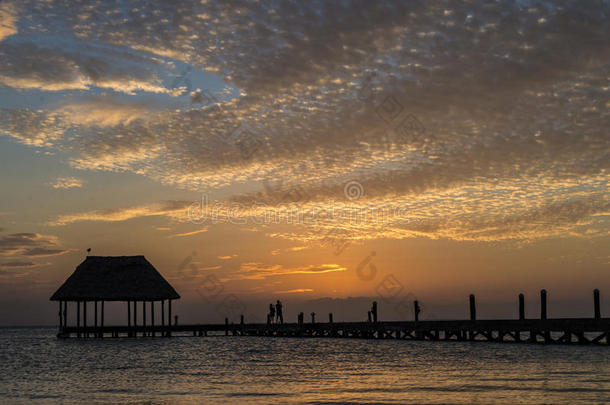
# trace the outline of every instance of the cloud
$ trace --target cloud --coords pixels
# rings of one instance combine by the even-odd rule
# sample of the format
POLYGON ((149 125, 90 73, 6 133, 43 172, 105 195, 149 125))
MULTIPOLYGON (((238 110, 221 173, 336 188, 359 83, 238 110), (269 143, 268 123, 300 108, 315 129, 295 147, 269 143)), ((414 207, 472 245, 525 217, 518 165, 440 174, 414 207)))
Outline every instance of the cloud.
POLYGON ((17 26, 17 13, 15 8, 13 4, 7 2, 3 2, 0 6, 0 42, 6 38, 12 35, 17 34, 18 31, 17 26))
POLYGON ((85 183, 83 179, 81 179, 74 177, 58 177, 52 185, 53 188, 58 189, 64 189, 79 188, 83 187, 84 183, 85 183))
POLYGON ((136 218, 154 216, 167 216, 173 218, 187 218, 187 207, 192 203, 188 201, 166 201, 161 203, 148 205, 131 207, 102 210, 97 210, 74 214, 61 215, 48 224, 54 226, 61 226, 83 221, 98 221, 113 222, 124 221, 136 218))
MULTIPOLYGON (((192 190, 214 190, 230 186, 236 193, 229 201, 245 205, 264 204, 277 215, 287 216, 282 204, 295 206, 307 214, 344 203, 333 222, 322 218, 289 231, 267 229, 269 234, 301 241, 319 240, 332 229, 349 239, 426 237, 484 241, 521 240, 555 237, 594 237, 606 234, 607 220, 599 213, 607 212, 608 156, 610 150, 607 69, 610 60, 609 3, 566 1, 558 5, 542 1, 520 2, 367 2, 287 3, 272 7, 266 3, 183 2, 169 9, 148 4, 138 5, 138 12, 124 13, 111 4, 90 3, 88 8, 73 9, 51 1, 51 5, 24 3, 32 15, 31 32, 47 35, 37 27, 51 27, 46 7, 56 9, 56 22, 77 38, 75 45, 53 48, 16 35, 0 43, 3 61, 0 71, 7 85, 32 89, 81 91, 92 97, 38 110, 6 109, 0 112, 0 131, 25 144, 64 151, 74 169, 131 171, 165 184, 192 190), (236 96, 226 89, 215 93, 194 88, 197 72, 211 71, 240 93, 236 96), (371 211, 371 207, 384 211, 384 220, 346 221, 352 212, 371 211), (111 99, 94 93, 93 88, 111 89, 125 96, 142 91, 149 98, 111 99), (348 181, 358 181, 365 193, 357 200, 347 200, 343 187, 348 181), (172 93, 181 105, 165 102, 166 109, 157 108, 156 99, 172 93)), ((116 221, 157 214, 186 222, 183 212, 153 205, 61 216, 56 224, 86 220, 116 221)), ((264 219, 263 209, 257 209, 253 216, 264 219)))
POLYGON ((239 271, 229 276, 230 279, 243 279, 258 280, 276 276, 294 275, 299 274, 322 274, 332 272, 346 271, 348 269, 338 264, 332 264, 312 265, 301 267, 286 268, 282 265, 268 265, 257 262, 250 262, 246 263, 242 263, 239 271))
POLYGON ((275 293, 280 294, 284 294, 301 293, 306 293, 315 291, 312 289, 290 289, 292 290, 287 290, 275 291, 275 293))
POLYGON ((68 253, 68 250, 62 249, 56 236, 33 233, 15 233, 0 235, 0 257, 8 258, 8 260, 0 263, 0 268, 7 270, 39 267, 48 264, 35 261, 33 260, 43 257, 47 257, 60 255, 68 253))
POLYGON ((0 268, 10 269, 17 268, 30 268, 35 267, 38 265, 36 263, 29 261, 9 261, 11 262, 6 262, 0 263, 0 268))
POLYGON ((17 89, 34 89, 47 91, 86 90, 95 87, 113 90, 120 93, 133 94, 138 91, 169 94, 173 91, 164 87, 152 68, 160 63, 155 59, 132 54, 127 51, 117 51, 106 48, 98 49, 91 45, 76 51, 66 47, 61 49, 44 47, 32 42, 5 42, 0 43, 0 54, 5 62, 0 65, 0 84, 17 89))
POLYGON ((176 234, 169 236, 172 237, 183 237, 190 236, 198 234, 207 232, 208 230, 208 228, 206 227, 195 231, 183 233, 176 234))

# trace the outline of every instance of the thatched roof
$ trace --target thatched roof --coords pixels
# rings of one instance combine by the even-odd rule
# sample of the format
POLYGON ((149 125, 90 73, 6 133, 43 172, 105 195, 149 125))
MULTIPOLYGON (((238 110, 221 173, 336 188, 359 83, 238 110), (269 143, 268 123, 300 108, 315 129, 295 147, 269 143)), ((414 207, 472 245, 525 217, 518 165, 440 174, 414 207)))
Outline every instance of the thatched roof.
POLYGON ((73 273, 53 295, 50 299, 54 301, 63 300, 73 301, 84 300, 101 300, 112 301, 145 300, 149 301, 181 298, 172 286, 167 282, 144 256, 118 256, 114 257, 88 256, 76 269, 73 273))

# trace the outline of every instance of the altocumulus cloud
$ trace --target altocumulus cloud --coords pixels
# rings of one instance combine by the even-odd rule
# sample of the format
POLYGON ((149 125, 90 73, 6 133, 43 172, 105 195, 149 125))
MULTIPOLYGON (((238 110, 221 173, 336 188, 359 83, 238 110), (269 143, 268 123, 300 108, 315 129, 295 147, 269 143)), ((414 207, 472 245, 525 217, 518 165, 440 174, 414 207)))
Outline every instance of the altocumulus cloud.
MULTIPOLYGON (((0 80, 7 86, 25 90, 91 92, 87 100, 74 99, 69 105, 0 110, 0 131, 22 143, 71 153, 71 166, 80 169, 134 171, 166 184, 198 190, 283 178, 286 182, 276 189, 235 195, 231 200, 247 206, 259 201, 274 207, 287 201, 309 211, 332 200, 345 202, 343 183, 356 178, 366 192, 337 213, 383 206, 385 217, 355 222, 345 215, 270 234, 300 240, 316 239, 324 229, 341 229, 351 239, 423 237, 489 241, 564 236, 593 237, 607 234, 610 103, 607 79, 610 62, 610 2, 545 1, 515 2, 454 1, 400 2, 344 2, 182 2, 169 6, 145 2, 117 3, 85 2, 88 7, 65 7, 61 2, 5 4, 3 13, 10 16, 0 32, 0 80), (205 102, 207 95, 170 80, 186 74, 178 66, 215 73, 239 93, 205 102), (71 39, 62 49, 30 39, 42 35, 42 28, 71 39), (23 36, 13 28, 26 8, 34 22, 23 36), (130 99, 100 96, 93 88, 110 90, 130 99), (298 200, 285 201, 286 191, 299 187, 298 200), (109 114, 88 114, 98 107, 109 114), (167 103, 167 109, 158 108, 160 99, 167 103), (87 41, 103 44, 84 48, 87 41)), ((184 208, 152 205, 61 216, 55 223, 66 224, 81 220, 124 220, 138 216, 161 215, 184 221, 184 208)))

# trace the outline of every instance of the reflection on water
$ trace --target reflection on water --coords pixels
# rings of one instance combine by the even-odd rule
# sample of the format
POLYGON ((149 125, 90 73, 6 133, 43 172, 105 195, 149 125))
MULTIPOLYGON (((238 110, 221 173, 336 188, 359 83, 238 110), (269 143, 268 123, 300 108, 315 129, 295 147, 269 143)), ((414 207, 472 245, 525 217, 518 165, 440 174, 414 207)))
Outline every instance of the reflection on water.
POLYGON ((250 403, 465 403, 599 403, 610 399, 610 350, 604 347, 550 346, 457 342, 418 342, 387 340, 311 339, 248 337, 232 337, 81 340, 58 340, 54 338, 55 329, 0 329, 0 403, 52 402, 163 403, 187 403, 191 402, 222 403, 246 401, 250 403))

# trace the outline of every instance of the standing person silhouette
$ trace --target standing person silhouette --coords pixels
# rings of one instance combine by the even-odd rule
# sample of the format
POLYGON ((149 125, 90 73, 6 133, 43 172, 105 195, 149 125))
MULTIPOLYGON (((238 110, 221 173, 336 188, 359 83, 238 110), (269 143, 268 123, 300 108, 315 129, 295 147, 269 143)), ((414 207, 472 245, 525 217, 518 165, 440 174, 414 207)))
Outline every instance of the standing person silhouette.
POLYGON ((274 322, 275 314, 275 308, 272 302, 271 304, 270 302, 269 307, 269 314, 268 316, 270 320, 270 323, 272 323, 274 322))
POLYGON ((283 318, 282 305, 280 301, 278 300, 277 299, 276 307, 275 311, 278 323, 283 324, 283 318))

